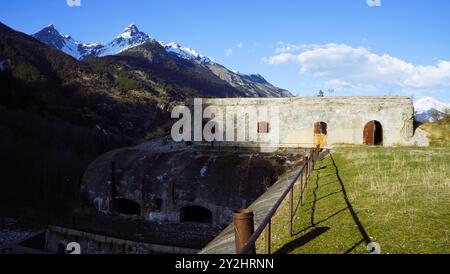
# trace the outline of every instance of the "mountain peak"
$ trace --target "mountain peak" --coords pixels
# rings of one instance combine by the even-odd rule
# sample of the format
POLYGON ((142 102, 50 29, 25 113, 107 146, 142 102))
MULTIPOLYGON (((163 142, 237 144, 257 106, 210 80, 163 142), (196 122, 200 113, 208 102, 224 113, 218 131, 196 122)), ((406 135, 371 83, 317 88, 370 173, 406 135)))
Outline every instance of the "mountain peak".
POLYGON ((65 38, 60 33, 54 26, 53 24, 50 24, 33 35, 33 37, 39 40, 44 43, 53 47, 59 49, 63 48, 65 45, 65 38))
POLYGON ((59 32, 55 27, 53 24, 51 24, 47 26, 42 29, 35 34, 47 34, 58 35, 62 36, 59 32))
POLYGON ((437 99, 427 96, 429 97, 422 97, 417 99, 414 104, 417 110, 421 111, 426 110, 433 108, 439 111, 443 111, 449 108, 450 108, 450 104, 438 101, 437 99))
POLYGON ((144 37, 148 37, 148 35, 140 31, 136 25, 134 24, 130 24, 124 29, 122 33, 117 36, 117 38, 130 39, 137 36, 144 37))
POLYGON ((438 119, 443 118, 445 113, 450 109, 450 103, 441 102, 432 97, 422 97, 415 100, 414 105, 415 110, 416 120, 423 122, 425 121, 432 122, 438 119))
POLYGON ((126 29, 134 29, 138 31, 138 29, 136 25, 132 23, 133 24, 128 25, 126 29))
POLYGON ((138 27, 134 24, 131 24, 127 26, 124 30, 124 32, 138 33, 140 32, 138 27))

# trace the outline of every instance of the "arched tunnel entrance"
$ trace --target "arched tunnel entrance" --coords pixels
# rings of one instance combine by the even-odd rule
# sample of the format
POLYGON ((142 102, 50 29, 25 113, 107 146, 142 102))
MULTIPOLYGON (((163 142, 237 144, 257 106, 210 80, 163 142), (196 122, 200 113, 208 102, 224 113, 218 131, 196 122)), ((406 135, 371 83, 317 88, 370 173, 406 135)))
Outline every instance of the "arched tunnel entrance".
POLYGON ((364 129, 364 144, 373 146, 374 145, 382 145, 383 143, 383 128, 380 122, 375 120, 367 123, 364 129))
POLYGON ((117 213, 125 215, 131 215, 129 216, 137 215, 141 215, 141 207, 138 203, 128 199, 118 198, 120 199, 116 199, 115 204, 116 202, 116 209, 117 213))
POLYGON ((189 207, 185 207, 180 210, 180 221, 183 222, 188 222, 207 223, 212 223, 212 212, 207 209, 203 207, 197 206, 187 206, 189 207))

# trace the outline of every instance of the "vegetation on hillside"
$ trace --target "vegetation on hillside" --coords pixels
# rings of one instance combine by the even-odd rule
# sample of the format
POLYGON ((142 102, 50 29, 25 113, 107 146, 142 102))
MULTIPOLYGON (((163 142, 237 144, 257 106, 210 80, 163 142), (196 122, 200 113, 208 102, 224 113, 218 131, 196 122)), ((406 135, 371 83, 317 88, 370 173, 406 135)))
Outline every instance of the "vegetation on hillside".
POLYGON ((0 74, 0 145, 2 172, 0 176, 0 208, 4 211, 17 211, 14 215, 36 215, 34 211, 40 211, 49 218, 67 209, 72 202, 77 200, 81 178, 88 164, 106 151, 139 142, 143 139, 164 136, 169 132, 170 110, 172 106, 194 96, 211 97, 233 97, 245 94, 219 78, 210 71, 194 62, 170 55, 154 40, 118 55, 78 61, 56 49, 50 48, 28 35, 15 31, 0 23, 0 60, 2 67, 0 74))
POLYGON ((5 71, 0 72, 0 84, 2 88, 0 105, 23 109, 26 102, 27 110, 31 108, 40 114, 44 112, 74 124, 93 128, 98 125, 110 133, 126 137, 137 142, 161 128, 171 119, 168 112, 174 104, 179 104, 191 97, 228 97, 245 96, 245 93, 222 80, 206 68, 193 61, 183 59, 169 53, 155 41, 150 41, 117 55, 100 58, 93 57, 83 61, 78 61, 56 49, 50 48, 30 36, 15 31, 0 23, 0 61, 4 62, 5 71))
POLYGON ((450 115, 446 115, 442 120, 436 122, 430 123, 426 123, 420 126, 423 129, 427 132, 428 132, 431 145, 436 146, 450 146, 450 115))

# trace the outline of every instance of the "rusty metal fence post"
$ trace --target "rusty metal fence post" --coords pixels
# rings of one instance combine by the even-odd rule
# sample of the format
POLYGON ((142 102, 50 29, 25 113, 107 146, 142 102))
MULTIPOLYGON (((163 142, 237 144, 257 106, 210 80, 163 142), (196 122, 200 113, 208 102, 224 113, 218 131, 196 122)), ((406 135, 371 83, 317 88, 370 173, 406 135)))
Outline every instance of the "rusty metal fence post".
MULTIPOLYGON (((233 215, 233 219, 235 231, 235 237, 236 253, 239 254, 246 245, 249 240, 254 232, 254 215, 253 211, 246 209, 242 209, 234 212, 233 215)), ((256 246, 254 242, 249 254, 256 254, 256 246)))

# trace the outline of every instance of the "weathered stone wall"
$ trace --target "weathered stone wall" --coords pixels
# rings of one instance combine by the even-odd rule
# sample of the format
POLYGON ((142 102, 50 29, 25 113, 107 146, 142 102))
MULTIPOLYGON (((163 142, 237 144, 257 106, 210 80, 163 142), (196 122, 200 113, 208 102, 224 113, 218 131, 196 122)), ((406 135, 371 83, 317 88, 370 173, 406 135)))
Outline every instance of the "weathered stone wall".
MULTIPOLYGON (((262 107, 279 106, 279 138, 281 146, 299 145, 308 146, 314 146, 314 123, 319 122, 326 122, 328 131, 327 140, 328 146, 344 144, 363 145, 363 134, 365 125, 371 121, 379 121, 383 128, 383 146, 395 146, 420 145, 414 138, 414 111, 412 101, 409 97, 294 97, 292 98, 273 98, 255 99, 251 98, 225 99, 203 99, 203 108, 210 106, 216 106, 226 113, 231 110, 241 112, 247 107, 262 107)), ((266 134, 258 134, 258 142, 264 142, 266 134)), ((251 125, 247 124, 247 129, 256 130, 256 122, 251 125)), ((224 125, 225 123, 226 114, 224 114, 224 125)), ((230 129, 225 127, 225 132, 230 129)))

